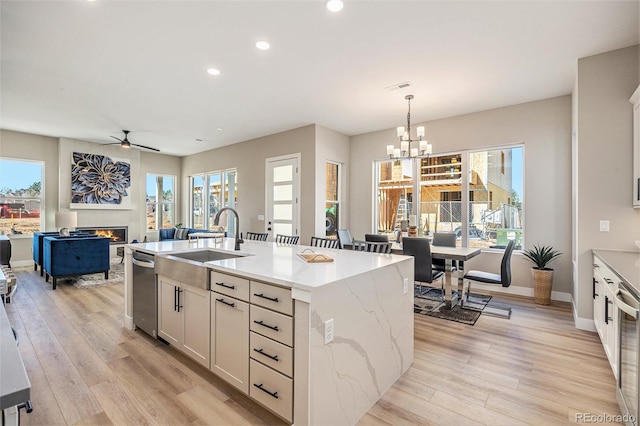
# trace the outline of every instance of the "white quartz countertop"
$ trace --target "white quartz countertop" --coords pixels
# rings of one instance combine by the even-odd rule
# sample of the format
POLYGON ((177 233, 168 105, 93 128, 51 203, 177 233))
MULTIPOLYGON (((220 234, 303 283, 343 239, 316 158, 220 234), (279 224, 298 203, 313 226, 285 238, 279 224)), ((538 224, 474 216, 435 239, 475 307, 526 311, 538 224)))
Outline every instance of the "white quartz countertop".
POLYGON ((207 249, 224 251, 245 256, 229 259, 205 262, 210 269, 277 284, 287 287, 309 290, 396 263, 410 260, 406 256, 387 254, 379 254, 296 245, 292 246, 267 242, 249 240, 240 245, 240 251, 234 251, 234 238, 225 238, 221 241, 212 239, 149 242, 126 245, 131 249, 157 255, 166 255, 174 253, 207 249), (333 258, 334 262, 318 263, 308 263, 296 255, 304 250, 327 255, 333 258))

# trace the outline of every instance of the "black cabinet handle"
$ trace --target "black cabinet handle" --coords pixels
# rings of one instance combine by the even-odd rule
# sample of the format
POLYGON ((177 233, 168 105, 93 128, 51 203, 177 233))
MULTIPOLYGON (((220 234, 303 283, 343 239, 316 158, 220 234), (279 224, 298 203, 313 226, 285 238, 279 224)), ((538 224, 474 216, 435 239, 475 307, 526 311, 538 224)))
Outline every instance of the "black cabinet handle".
POLYGON ((178 298, 177 307, 177 311, 180 312, 180 308, 184 307, 181 304, 181 298, 180 296, 183 291, 183 290, 178 287, 177 290, 178 290, 177 293, 178 298))
POLYGON ((178 287, 174 286, 174 311, 178 311, 178 287))
POLYGON ((224 299, 220 298, 221 299, 216 299, 216 301, 220 302, 226 305, 231 307, 235 307, 235 303, 230 303, 225 301, 224 299))
POLYGON ((613 281, 612 280, 608 278, 604 278, 608 285, 609 284, 613 284, 613 281))
POLYGON ((609 300, 608 296, 605 295, 605 307, 604 318, 605 324, 608 324, 609 319, 608 310, 609 300))
POLYGON ((19 410, 24 408, 26 411, 26 413, 30 413, 33 411, 33 407, 31 401, 29 400, 25 401, 27 402, 17 405, 17 409, 19 412, 19 410))
POLYGON ((262 320, 258 321, 254 320, 253 322, 264 327, 271 329, 275 331, 279 331, 279 330, 278 326, 271 326, 267 324, 264 324, 262 320))
POLYGON ((258 297, 274 302, 279 302, 279 300, 277 297, 273 298, 266 296, 263 293, 259 294, 254 293, 254 296, 258 297))
POLYGON ((596 270, 597 269, 601 266, 599 264, 595 264, 594 262, 593 266, 596 270))
POLYGON ((262 384, 256 384, 254 383, 253 385, 264 392, 277 399, 279 398, 278 393, 279 392, 271 392, 264 388, 262 384))
POLYGON ((216 285, 229 289, 235 289, 235 286, 233 285, 227 285, 222 282, 215 282, 216 285))
POLYGON ((256 349, 254 348, 253 350, 258 353, 275 361, 279 361, 279 359, 277 355, 270 355, 264 352, 262 348, 258 349, 256 349))
POLYGON ((594 299, 598 296, 599 296, 596 292, 596 287, 597 281, 594 277, 593 280, 593 291, 592 289, 593 299, 594 299))

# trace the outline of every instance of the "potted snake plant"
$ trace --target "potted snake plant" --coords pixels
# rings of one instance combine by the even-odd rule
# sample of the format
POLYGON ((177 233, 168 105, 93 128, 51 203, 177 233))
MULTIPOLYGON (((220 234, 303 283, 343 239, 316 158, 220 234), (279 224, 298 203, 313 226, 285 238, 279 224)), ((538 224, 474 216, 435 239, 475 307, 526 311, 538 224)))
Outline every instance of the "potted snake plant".
POLYGON ((533 247, 522 252, 525 257, 535 265, 531 268, 534 285, 534 303, 546 305, 550 304, 553 279, 553 269, 548 267, 549 263, 559 257, 562 253, 556 250, 551 246, 542 246, 533 244, 533 247))

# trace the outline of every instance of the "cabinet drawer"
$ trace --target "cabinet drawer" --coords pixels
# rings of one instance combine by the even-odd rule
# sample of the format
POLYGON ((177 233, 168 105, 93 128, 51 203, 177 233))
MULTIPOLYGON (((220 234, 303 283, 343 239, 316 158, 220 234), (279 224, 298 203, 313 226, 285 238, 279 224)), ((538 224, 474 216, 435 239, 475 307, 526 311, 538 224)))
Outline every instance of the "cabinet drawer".
POLYGON ((254 332, 250 332, 250 357, 258 361, 279 371, 287 376, 292 377, 293 373, 293 349, 291 348, 254 332))
POLYGON ((287 420, 292 421, 292 412, 293 380, 259 363, 254 360, 250 360, 250 396, 261 403, 266 407, 287 420))
POLYGON ((293 318, 253 305, 251 305, 250 312, 250 329, 255 332, 275 340, 288 346, 293 346, 293 318))
POLYGON ((223 294, 248 302, 249 300, 249 280, 231 275, 220 273, 215 271, 211 271, 211 281, 210 286, 211 290, 223 294))
POLYGON ((293 315, 293 301, 291 297, 291 290, 286 288, 279 287, 259 282, 251 281, 251 303, 289 315, 293 315))

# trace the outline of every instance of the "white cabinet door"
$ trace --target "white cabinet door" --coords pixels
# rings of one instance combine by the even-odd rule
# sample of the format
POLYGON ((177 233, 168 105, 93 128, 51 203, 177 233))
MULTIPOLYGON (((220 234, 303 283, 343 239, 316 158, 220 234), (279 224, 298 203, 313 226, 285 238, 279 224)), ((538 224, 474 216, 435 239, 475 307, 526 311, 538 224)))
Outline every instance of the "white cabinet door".
POLYGON ((179 309, 181 317, 181 333, 182 335, 181 348, 183 352, 209 369, 210 331, 208 327, 210 312, 210 291, 186 285, 184 285, 180 288, 179 299, 179 309))
POLYGON ((634 166, 633 170, 634 174, 633 189, 633 206, 636 208, 640 208, 640 85, 631 97, 630 102, 634 104, 633 115, 633 151, 634 166))
POLYGON ((617 347, 618 339, 618 311, 614 302, 617 286, 615 283, 605 285, 606 289, 605 294, 606 295, 605 300, 604 312, 606 320, 605 327, 606 328, 604 346, 615 377, 617 378, 618 369, 617 366, 618 362, 617 358, 618 351, 617 347))
POLYGON ((211 370, 246 394, 249 393, 248 385, 249 373, 249 304, 225 295, 213 292, 211 299, 211 370))
POLYGON ((603 335, 604 329, 602 325, 604 324, 604 299, 605 295, 604 290, 604 286, 606 284, 601 276, 594 270, 594 285, 593 314, 594 324, 597 331, 604 345, 605 338, 603 335))
POLYGON ((180 313, 177 308, 177 290, 179 287, 178 283, 158 275, 158 336, 164 339, 172 345, 178 347, 180 340, 180 334, 181 328, 180 313))

